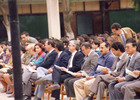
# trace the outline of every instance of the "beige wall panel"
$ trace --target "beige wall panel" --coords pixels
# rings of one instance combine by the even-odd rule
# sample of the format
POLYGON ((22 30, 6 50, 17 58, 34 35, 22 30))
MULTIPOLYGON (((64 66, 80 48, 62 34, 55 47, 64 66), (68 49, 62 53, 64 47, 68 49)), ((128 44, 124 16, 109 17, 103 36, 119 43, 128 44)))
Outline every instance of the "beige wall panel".
POLYGON ((71 4, 72 11, 83 11, 83 2, 76 2, 74 3, 71 4))
MULTIPOLYGON (((6 14, 10 13, 8 11, 8 6, 5 5, 5 6, 2 7, 5 9, 6 14)), ((0 15, 2 15, 1 11, 0 10, 0 15)))
POLYGON ((30 14, 30 5, 18 5, 18 14, 30 14))
POLYGON ((46 4, 33 4, 32 7, 32 13, 46 13, 47 11, 46 4))
POLYGON ((100 10, 99 2, 97 1, 93 1, 95 2, 85 2, 85 10, 88 11, 100 10))
POLYGON ((128 8, 133 8, 133 5, 132 0, 120 0, 120 7, 121 9, 128 8))

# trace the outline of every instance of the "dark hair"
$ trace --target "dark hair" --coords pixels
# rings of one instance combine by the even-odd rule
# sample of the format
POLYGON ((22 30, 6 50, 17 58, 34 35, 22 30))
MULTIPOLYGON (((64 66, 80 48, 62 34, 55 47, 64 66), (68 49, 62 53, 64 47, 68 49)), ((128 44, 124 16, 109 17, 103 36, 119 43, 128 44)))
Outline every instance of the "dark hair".
POLYGON ((6 45, 6 41, 2 41, 0 44, 3 45, 3 44, 6 45))
POLYGON ((43 51, 45 51, 45 48, 43 44, 41 43, 37 43, 36 45, 35 43, 34 50, 35 51, 36 51, 35 48, 35 46, 39 46, 42 50, 43 51))
POLYGON ((8 47, 4 50, 7 50, 8 49, 11 54, 12 52, 12 48, 10 47, 8 47))
POLYGON ((89 36, 86 34, 81 34, 83 35, 79 35, 84 38, 85 42, 88 42, 89 40, 89 36))
POLYGON ((24 54, 26 52, 25 48, 21 46, 20 50, 23 51, 24 54))
POLYGON ((121 29, 121 25, 118 23, 114 23, 111 25, 111 29, 117 29, 115 30, 121 29))
POLYGON ((64 46, 63 42, 58 42, 56 43, 56 47, 59 51, 63 51, 64 50, 64 46))
POLYGON ((96 46, 97 44, 99 48, 100 44, 99 40, 95 39, 97 40, 93 40, 93 42, 96 46))
POLYGON ((65 46, 68 46, 69 42, 65 37, 62 37, 61 40, 65 46))
POLYGON ((51 45, 54 49, 55 47, 55 41, 53 39, 49 39, 48 41, 48 45, 52 44, 51 45))
POLYGON ((110 49, 110 44, 106 41, 107 42, 103 42, 105 43, 105 47, 109 47, 110 49))
POLYGON ((91 50, 92 47, 90 43, 88 42, 83 42, 81 46, 82 47, 83 45, 86 49, 90 48, 91 50))
POLYGON ((118 50, 118 48, 121 52, 125 52, 125 49, 122 43, 120 42, 114 42, 111 47, 112 48, 116 49, 114 50, 118 50))
POLYGON ((128 38, 126 41, 126 45, 128 43, 132 43, 133 48, 135 45, 137 48, 137 43, 135 39, 133 38, 128 38))
POLYGON ((20 34, 23 35, 29 36, 29 33, 25 31, 20 34))

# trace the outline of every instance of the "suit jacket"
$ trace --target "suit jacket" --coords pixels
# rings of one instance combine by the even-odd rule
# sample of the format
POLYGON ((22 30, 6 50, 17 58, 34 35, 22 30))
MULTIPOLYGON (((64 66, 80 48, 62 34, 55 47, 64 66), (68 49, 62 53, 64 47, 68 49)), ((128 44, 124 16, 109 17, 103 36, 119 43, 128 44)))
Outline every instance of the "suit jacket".
MULTIPOLYGON (((135 52, 132 58, 131 59, 130 64, 129 62, 128 68, 127 65, 128 61, 127 62, 125 66, 126 69, 126 66, 128 70, 129 68, 130 71, 139 70, 140 70, 140 53, 139 52, 135 52)), ((121 73, 119 77, 125 77, 125 78, 126 81, 130 81, 135 79, 137 78, 132 77, 132 76, 125 73, 125 71, 124 69, 123 73, 121 73)))
POLYGON ((51 66, 51 64, 52 66, 56 58, 57 54, 57 53, 54 49, 49 55, 45 55, 47 56, 45 60, 44 58, 44 61, 40 64, 36 66, 39 67, 43 67, 47 69, 49 69, 51 66))
POLYGON ((68 69, 70 70, 68 71, 76 72, 80 70, 84 60, 84 55, 79 51, 78 50, 74 56, 72 63, 72 67, 68 69))
POLYGON ((86 58, 87 57, 84 58, 85 60, 82 66, 80 71, 78 72, 85 71, 88 75, 89 73, 93 68, 94 70, 94 68, 96 65, 99 57, 97 53, 93 51, 92 51, 88 57, 86 58))
MULTIPOLYGON (((126 39, 131 38, 135 38, 133 39, 137 40, 137 36, 135 32, 130 28, 128 27, 124 27, 126 28, 122 28, 122 30, 124 34, 126 39)), ((117 36, 117 40, 121 42, 122 44, 123 42, 120 36, 117 36)))
POLYGON ((125 53, 120 61, 120 63, 119 63, 117 71, 115 73, 114 71, 116 67, 117 61, 119 60, 116 60, 120 57, 116 57, 113 65, 111 69, 111 73, 110 74, 115 77, 119 76, 121 72, 122 73, 125 69, 125 65, 128 60, 128 55, 125 53))
POLYGON ((53 66, 56 65, 60 66, 61 67, 67 67, 68 62, 69 58, 69 56, 64 50, 60 55, 57 61, 56 59, 53 65, 53 66))

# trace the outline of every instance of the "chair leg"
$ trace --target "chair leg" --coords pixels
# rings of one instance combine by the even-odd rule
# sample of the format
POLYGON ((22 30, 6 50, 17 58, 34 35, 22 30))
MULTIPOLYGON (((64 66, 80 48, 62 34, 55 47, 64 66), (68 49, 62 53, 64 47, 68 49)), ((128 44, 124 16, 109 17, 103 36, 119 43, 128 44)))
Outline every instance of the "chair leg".
POLYGON ((44 100, 44 93, 42 99, 44 100))

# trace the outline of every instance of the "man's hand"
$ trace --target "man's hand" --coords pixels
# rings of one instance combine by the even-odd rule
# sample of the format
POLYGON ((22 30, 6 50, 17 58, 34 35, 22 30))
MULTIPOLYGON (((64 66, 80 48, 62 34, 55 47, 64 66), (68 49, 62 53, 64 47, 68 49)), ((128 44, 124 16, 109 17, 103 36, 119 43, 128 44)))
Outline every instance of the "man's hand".
POLYGON ((61 71, 67 72, 66 71, 68 70, 64 67, 61 67, 61 71))
POLYGON ((111 76, 111 74, 106 74, 107 76, 111 76))
POLYGON ((132 72, 136 75, 140 75, 140 71, 139 70, 135 70, 132 72))
POLYGON ((73 76, 77 77, 82 77, 82 74, 80 73, 75 73, 77 74, 73 76))
POLYGON ((36 70, 36 66, 32 66, 32 69, 36 70))
POLYGON ((109 71, 108 68, 105 67, 102 71, 103 73, 108 74, 109 71))
POLYGON ((90 76, 85 78, 87 79, 85 80, 89 80, 94 78, 94 76, 90 76))
POLYGON ((50 67, 48 70, 48 73, 52 73, 53 71, 52 67, 51 69, 50 67))
POLYGON ((116 77, 117 80, 118 78, 118 82, 126 81, 125 80, 125 78, 123 77, 119 78, 121 77, 116 77))

